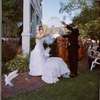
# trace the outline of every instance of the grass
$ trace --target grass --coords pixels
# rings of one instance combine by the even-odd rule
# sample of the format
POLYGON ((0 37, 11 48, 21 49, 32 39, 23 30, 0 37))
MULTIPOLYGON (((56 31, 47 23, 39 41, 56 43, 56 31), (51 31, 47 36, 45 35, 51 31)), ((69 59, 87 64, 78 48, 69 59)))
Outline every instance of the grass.
POLYGON ((69 79, 61 79, 58 83, 50 85, 47 85, 41 88, 36 90, 37 91, 32 91, 27 93, 19 94, 13 97, 7 98, 3 100, 98 100, 98 82, 99 84, 98 80, 99 76, 98 78, 99 74, 96 70, 95 72, 87 72, 79 75, 78 77, 69 79))

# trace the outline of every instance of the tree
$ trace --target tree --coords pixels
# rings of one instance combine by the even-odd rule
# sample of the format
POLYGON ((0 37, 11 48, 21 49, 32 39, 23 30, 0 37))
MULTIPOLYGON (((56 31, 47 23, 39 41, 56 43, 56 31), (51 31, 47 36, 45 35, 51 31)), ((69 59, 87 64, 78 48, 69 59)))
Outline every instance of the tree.
MULTIPOLYGON (((100 1, 98 0, 91 0, 91 3, 90 1, 89 3, 90 0, 71 0, 70 1, 66 6, 66 3, 63 7, 65 7, 65 9, 63 8, 62 11, 65 12, 69 13, 77 9, 81 9, 81 13, 77 16, 76 15, 73 19, 73 23, 77 24, 79 27, 81 35, 84 36, 88 35, 89 36, 96 39, 100 39, 100 29, 99 31, 100 27, 100 23, 99 25, 100 21, 100 1), (82 1, 80 2, 78 4, 78 1, 82 1), (72 5, 74 6, 69 6, 72 5), (89 1, 87 2, 85 1, 89 1)), ((68 0, 66 0, 68 1, 70 0, 68 0)))
POLYGON ((23 5, 23 0, 4 0, 2 1, 2 5, 3 15, 2 13, 3 17, 3 31, 4 31, 2 35, 4 36, 8 35, 9 36, 17 36, 17 35, 16 32, 17 34, 16 30, 17 32, 18 27, 17 26, 17 22, 22 21, 22 16, 23 12, 22 14, 23 9, 22 11, 23 5))
POLYGON ((100 1, 98 1, 98 2, 94 0, 93 6, 91 8, 87 8, 83 9, 79 16, 76 16, 73 20, 73 22, 78 25, 79 25, 80 31, 81 29, 81 34, 87 35, 91 37, 96 39, 100 39, 100 29, 99 31, 100 27, 100 23, 99 25, 100 21, 100 1))
POLYGON ((87 5, 88 7, 88 2, 85 0, 66 0, 65 2, 61 2, 60 5, 61 6, 59 12, 62 13, 66 12, 67 13, 72 13, 70 12, 74 11, 78 9, 82 9, 86 7, 87 5))

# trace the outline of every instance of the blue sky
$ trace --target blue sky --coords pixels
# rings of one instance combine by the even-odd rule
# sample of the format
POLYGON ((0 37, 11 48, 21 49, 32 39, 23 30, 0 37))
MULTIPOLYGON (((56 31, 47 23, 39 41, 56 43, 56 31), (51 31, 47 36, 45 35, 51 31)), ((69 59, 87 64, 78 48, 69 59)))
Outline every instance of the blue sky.
MULTIPOLYGON (((46 24, 50 26, 50 25, 55 24, 59 25, 59 20, 60 22, 63 18, 63 17, 65 14, 59 14, 60 4, 60 2, 66 1, 64 0, 43 0, 43 4, 42 2, 43 6, 43 20, 42 20, 44 24, 46 24)), ((66 23, 71 23, 72 21, 71 22, 72 18, 70 15, 66 14, 66 19, 66 23)), ((73 16, 75 14, 74 12, 73 16)))

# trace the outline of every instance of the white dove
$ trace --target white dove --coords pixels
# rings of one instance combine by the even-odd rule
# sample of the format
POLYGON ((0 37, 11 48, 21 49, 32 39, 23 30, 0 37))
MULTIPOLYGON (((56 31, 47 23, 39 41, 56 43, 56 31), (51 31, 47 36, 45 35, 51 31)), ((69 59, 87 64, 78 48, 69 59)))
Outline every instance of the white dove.
POLYGON ((56 38, 60 36, 60 34, 56 33, 51 36, 56 39, 56 38))
POLYGON ((8 74, 9 75, 4 75, 5 79, 4 79, 6 87, 8 85, 12 87, 14 86, 11 82, 14 78, 18 76, 18 70, 14 70, 14 71, 8 74))

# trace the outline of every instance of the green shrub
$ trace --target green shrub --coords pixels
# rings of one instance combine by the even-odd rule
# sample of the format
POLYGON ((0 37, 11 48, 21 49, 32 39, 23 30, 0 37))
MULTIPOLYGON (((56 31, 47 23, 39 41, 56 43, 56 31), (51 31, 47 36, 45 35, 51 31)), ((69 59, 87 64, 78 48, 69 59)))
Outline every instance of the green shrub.
POLYGON ((24 57, 23 55, 17 55, 15 58, 7 62, 4 67, 7 68, 7 69, 9 72, 17 69, 20 71, 18 72, 24 72, 28 70, 28 57, 24 57))
POLYGON ((17 42, 15 44, 13 40, 11 42, 11 40, 9 41, 2 41, 2 62, 5 63, 12 59, 16 56, 17 52, 17 47, 18 49, 17 42), (10 53, 10 51, 11 51, 11 52, 10 53))

